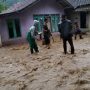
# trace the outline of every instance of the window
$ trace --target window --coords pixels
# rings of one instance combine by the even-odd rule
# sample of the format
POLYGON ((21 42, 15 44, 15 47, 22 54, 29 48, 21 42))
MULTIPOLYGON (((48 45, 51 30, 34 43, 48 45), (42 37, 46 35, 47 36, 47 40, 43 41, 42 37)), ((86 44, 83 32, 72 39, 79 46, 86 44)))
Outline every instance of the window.
POLYGON ((47 16, 48 18, 49 23, 48 21, 48 27, 51 31, 52 32, 58 32, 58 24, 60 19, 59 15, 60 16, 59 14, 41 14, 39 15, 35 15, 33 16, 34 20, 39 20, 38 30, 41 31, 43 30, 44 20, 47 16))
POLYGON ((20 24, 19 19, 15 19, 15 24, 17 37, 20 37, 21 35, 20 28, 20 24))
POLYGON ((20 24, 20 23, 19 19, 8 19, 7 22, 8 30, 9 34, 9 38, 12 38, 21 37, 20 24))

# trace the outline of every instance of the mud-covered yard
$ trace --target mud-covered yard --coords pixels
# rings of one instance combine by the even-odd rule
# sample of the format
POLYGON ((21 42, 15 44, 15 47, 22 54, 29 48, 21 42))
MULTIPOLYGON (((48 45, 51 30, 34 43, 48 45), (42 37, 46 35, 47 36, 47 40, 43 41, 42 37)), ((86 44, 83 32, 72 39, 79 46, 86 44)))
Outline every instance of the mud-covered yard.
MULTIPOLYGON (((42 46, 41 43, 38 43, 40 52, 37 54, 31 55, 28 46, 28 44, 17 45, 13 45, 5 47, 0 48, 0 90, 90 90, 90 39, 89 35, 83 37, 85 38, 83 39, 74 40, 75 52, 75 54, 73 55, 69 54, 65 55, 63 54, 62 41, 62 39, 60 42, 59 38, 55 38, 55 42, 53 43, 52 41, 52 44, 51 49, 46 49, 45 46, 42 46)), ((70 51, 70 48, 68 44, 68 51, 70 51)))

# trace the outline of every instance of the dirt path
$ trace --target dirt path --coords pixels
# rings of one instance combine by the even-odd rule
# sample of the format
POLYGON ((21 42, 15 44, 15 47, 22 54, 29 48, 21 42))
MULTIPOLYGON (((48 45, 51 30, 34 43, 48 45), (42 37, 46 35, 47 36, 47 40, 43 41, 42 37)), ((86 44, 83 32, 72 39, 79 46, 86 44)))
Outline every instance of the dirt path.
MULTIPOLYGON (((34 54, 35 55, 30 55, 30 52, 28 48, 28 45, 23 45, 11 46, 0 48, 0 90, 90 90, 90 37, 88 37, 88 36, 81 40, 74 41, 76 55, 69 55, 71 54, 65 55, 63 53, 62 44, 62 40, 60 43, 58 39, 56 39, 56 42, 52 44, 52 46, 50 50, 47 49, 39 43, 39 48, 40 52, 38 55, 34 54)), ((68 46, 69 48, 69 45, 68 46)))

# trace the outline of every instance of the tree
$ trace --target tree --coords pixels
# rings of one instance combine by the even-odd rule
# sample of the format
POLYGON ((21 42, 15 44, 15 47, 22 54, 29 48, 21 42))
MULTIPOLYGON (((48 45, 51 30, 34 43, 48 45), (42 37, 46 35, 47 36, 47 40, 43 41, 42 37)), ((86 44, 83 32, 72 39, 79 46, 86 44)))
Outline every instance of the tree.
POLYGON ((8 7, 5 5, 3 4, 5 3, 0 3, 0 13, 8 7))
POLYGON ((8 8, 14 4, 18 2, 21 2, 25 0, 0 0, 0 13, 4 10, 8 8))
POLYGON ((21 2, 25 0, 0 0, 0 2, 3 2, 4 3, 9 7, 18 2, 21 2))

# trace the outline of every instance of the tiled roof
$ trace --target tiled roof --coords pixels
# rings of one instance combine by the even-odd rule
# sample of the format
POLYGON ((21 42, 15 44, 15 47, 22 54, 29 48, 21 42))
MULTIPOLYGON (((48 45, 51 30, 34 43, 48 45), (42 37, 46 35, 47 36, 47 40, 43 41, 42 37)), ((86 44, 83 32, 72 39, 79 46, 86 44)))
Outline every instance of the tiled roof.
POLYGON ((38 0, 24 0, 23 2, 19 2, 15 4, 6 10, 5 10, 1 13, 0 14, 5 14, 15 12, 21 10, 30 5, 37 1, 40 1, 38 0))
POLYGON ((90 4, 90 0, 66 0, 72 5, 73 5, 74 8, 77 8, 79 6, 90 4))

